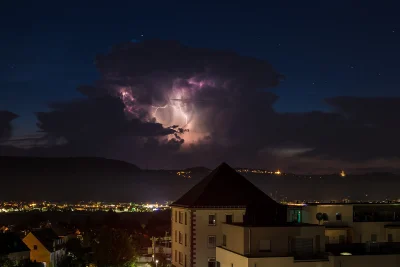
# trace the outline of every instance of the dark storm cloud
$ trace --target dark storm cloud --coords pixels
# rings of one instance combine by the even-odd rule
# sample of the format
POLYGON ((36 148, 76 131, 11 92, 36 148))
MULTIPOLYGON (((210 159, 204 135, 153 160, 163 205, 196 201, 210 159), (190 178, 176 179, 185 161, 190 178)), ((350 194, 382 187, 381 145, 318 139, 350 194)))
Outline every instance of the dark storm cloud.
POLYGON ((77 89, 87 98, 80 100, 50 105, 51 111, 37 113, 38 125, 50 142, 59 145, 45 151, 36 148, 29 152, 50 155, 85 155, 103 156, 130 161, 141 166, 153 168, 173 168, 201 165, 214 166, 225 160, 236 166, 262 167, 301 171, 318 166, 318 170, 334 170, 344 166, 362 168, 364 163, 374 167, 385 166, 394 166, 398 160, 400 126, 397 122, 400 100, 391 98, 361 98, 339 97, 325 100, 332 108, 332 112, 277 113, 272 106, 279 99, 276 95, 265 90, 278 85, 282 77, 270 64, 263 60, 246 57, 230 52, 188 47, 173 41, 150 40, 139 43, 127 43, 116 46, 107 54, 96 56, 96 66, 100 73, 100 79, 89 86, 81 86, 77 89), (166 112, 163 125, 156 116, 153 107, 167 104, 179 100, 189 118, 190 128, 182 128, 182 116, 173 119, 173 114, 166 112), (185 92, 176 99, 176 92, 185 92))
MULTIPOLYGON (((165 94, 173 88, 173 83, 177 86, 185 86, 189 87, 197 82, 204 82, 203 89, 212 88, 215 93, 219 90, 225 91, 224 98, 232 94, 238 95, 258 88, 266 88, 276 86, 282 76, 276 72, 268 62, 248 57, 243 57, 235 53, 201 48, 188 47, 174 41, 166 41, 150 40, 139 43, 127 43, 114 47, 109 54, 96 56, 96 65, 103 78, 98 83, 106 92, 113 86, 127 86, 132 87, 139 103, 148 104, 160 101, 165 101, 165 94)), ((95 94, 93 88, 82 88, 86 93, 95 94)))
POLYGON ((87 98, 74 101, 49 105, 51 112, 37 112, 38 126, 46 135, 50 143, 56 144, 62 138, 67 143, 41 152, 49 156, 53 153, 59 155, 100 155, 132 161, 142 166, 147 165, 149 161, 151 166, 167 166, 175 167, 179 165, 182 145, 198 130, 205 132, 206 136, 200 143, 187 148, 194 151, 191 164, 200 161, 203 155, 211 152, 221 146, 241 149, 249 156, 267 132, 258 124, 265 122, 274 114, 272 105, 278 97, 270 93, 260 92, 256 90, 276 86, 282 76, 274 70, 270 64, 262 60, 241 56, 232 52, 187 47, 173 41, 161 41, 153 40, 140 43, 127 43, 115 47, 107 54, 96 57, 96 65, 102 77, 91 86, 81 86, 77 89, 87 98), (197 128, 192 132, 171 123, 162 125, 156 122, 151 113, 151 105, 156 103, 161 105, 170 100, 168 95, 172 88, 186 88, 190 95, 190 100, 198 120, 197 128), (239 148, 246 138, 249 144, 246 149, 239 148), (130 91, 128 101, 124 96, 127 87, 130 91), (254 135, 255 129, 259 130, 258 135, 254 135))
POLYGON ((37 113, 38 123, 38 127, 44 132, 57 138, 64 137, 70 142, 80 141, 87 142, 108 140, 111 138, 115 138, 123 136, 163 136, 175 133, 176 131, 170 128, 164 128, 161 124, 142 122, 137 119, 127 120, 124 111, 124 106, 120 99, 110 96, 96 98, 91 98, 64 103, 56 103, 49 106, 53 111, 47 112, 41 112, 37 113))
POLYGON ((11 137, 12 131, 11 121, 17 118, 19 116, 9 111, 0 111, 0 141, 7 139, 11 137))
POLYGON ((396 127, 398 120, 398 115, 400 112, 400 98, 396 97, 376 97, 372 98, 352 97, 336 97, 334 98, 326 99, 326 102, 334 108, 334 110, 338 112, 350 120, 354 121, 356 123, 372 127, 377 126, 396 127))
POLYGON ((400 112, 400 98, 379 98, 337 97, 326 100, 340 116, 335 123, 324 124, 320 121, 318 125, 322 125, 321 129, 325 132, 325 136, 321 141, 315 144, 316 149, 309 154, 318 154, 346 160, 363 160, 399 157, 400 141, 399 143, 400 127, 397 116, 400 112))

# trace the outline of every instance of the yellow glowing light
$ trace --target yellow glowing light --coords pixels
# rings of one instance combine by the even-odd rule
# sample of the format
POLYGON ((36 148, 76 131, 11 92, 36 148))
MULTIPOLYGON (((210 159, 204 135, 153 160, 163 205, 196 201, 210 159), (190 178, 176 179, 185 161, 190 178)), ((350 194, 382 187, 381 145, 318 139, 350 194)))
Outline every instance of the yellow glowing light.
POLYGON ((281 173, 281 171, 279 169, 276 171, 275 172, 276 175, 280 175, 281 173))
POLYGON ((342 177, 345 177, 346 175, 344 171, 342 170, 340 173, 341 178, 342 177))

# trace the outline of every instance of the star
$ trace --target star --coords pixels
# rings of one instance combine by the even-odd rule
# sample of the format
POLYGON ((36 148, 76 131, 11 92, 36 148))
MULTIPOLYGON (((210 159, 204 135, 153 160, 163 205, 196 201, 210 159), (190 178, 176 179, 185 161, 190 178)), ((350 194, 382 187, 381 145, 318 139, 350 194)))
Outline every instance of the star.
POLYGON ((141 38, 142 37, 145 35, 141 34, 141 38))

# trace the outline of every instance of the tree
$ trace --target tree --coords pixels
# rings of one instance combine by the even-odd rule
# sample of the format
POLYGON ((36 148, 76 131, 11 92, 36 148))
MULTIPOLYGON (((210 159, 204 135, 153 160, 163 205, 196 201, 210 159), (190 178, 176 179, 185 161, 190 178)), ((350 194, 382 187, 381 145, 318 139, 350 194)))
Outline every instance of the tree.
POLYGON ((128 235, 126 231, 120 229, 116 229, 105 227, 102 230, 94 243, 93 249, 94 255, 93 253, 94 263, 99 267, 131 267, 135 262, 137 257, 136 252, 136 248, 132 236, 128 235))
POLYGON ((15 261, 10 260, 8 257, 1 257, 0 260, 0 266, 5 267, 15 267, 19 266, 17 262, 15 261))
POLYGON ((1 257, 0 258, 0 266, 3 267, 38 267, 39 265, 39 264, 31 262, 30 260, 22 260, 20 261, 12 260, 5 256, 1 257))
POLYGON ((81 241, 79 239, 75 238, 70 238, 66 243, 66 247, 67 251, 72 253, 76 256, 82 252, 82 248, 81 241))
POLYGON ((119 214, 115 213, 111 208, 106 214, 104 217, 104 220, 103 225, 110 227, 117 228, 119 227, 120 219, 120 218, 119 214))
POLYGON ((168 264, 167 257, 161 250, 162 247, 160 247, 159 253, 156 253, 155 255, 155 259, 159 261, 158 262, 157 266, 160 267, 166 267, 168 264))
POLYGON ((318 220, 319 224, 320 224, 323 219, 323 214, 319 212, 319 213, 316 214, 316 219, 318 220))
POLYGON ((316 218, 318 221, 320 225, 321 221, 328 221, 328 215, 325 213, 320 213, 320 212, 316 214, 316 218))

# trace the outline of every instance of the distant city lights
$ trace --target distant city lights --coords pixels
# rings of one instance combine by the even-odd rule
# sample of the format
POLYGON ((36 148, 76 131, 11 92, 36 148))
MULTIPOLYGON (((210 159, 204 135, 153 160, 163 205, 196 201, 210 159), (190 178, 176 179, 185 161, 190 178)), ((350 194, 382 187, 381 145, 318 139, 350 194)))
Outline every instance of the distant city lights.
POLYGON ((17 212, 23 212, 38 211, 42 212, 51 211, 58 211, 63 212, 67 211, 84 212, 89 212, 102 211, 107 212, 111 210, 118 213, 125 212, 149 212, 166 210, 170 209, 169 204, 171 202, 165 202, 164 204, 154 203, 132 203, 110 202, 96 202, 90 201, 86 202, 82 201, 77 203, 57 202, 45 201, 32 202, 16 201, 8 201, 6 202, 0 202, 0 213, 17 212))

